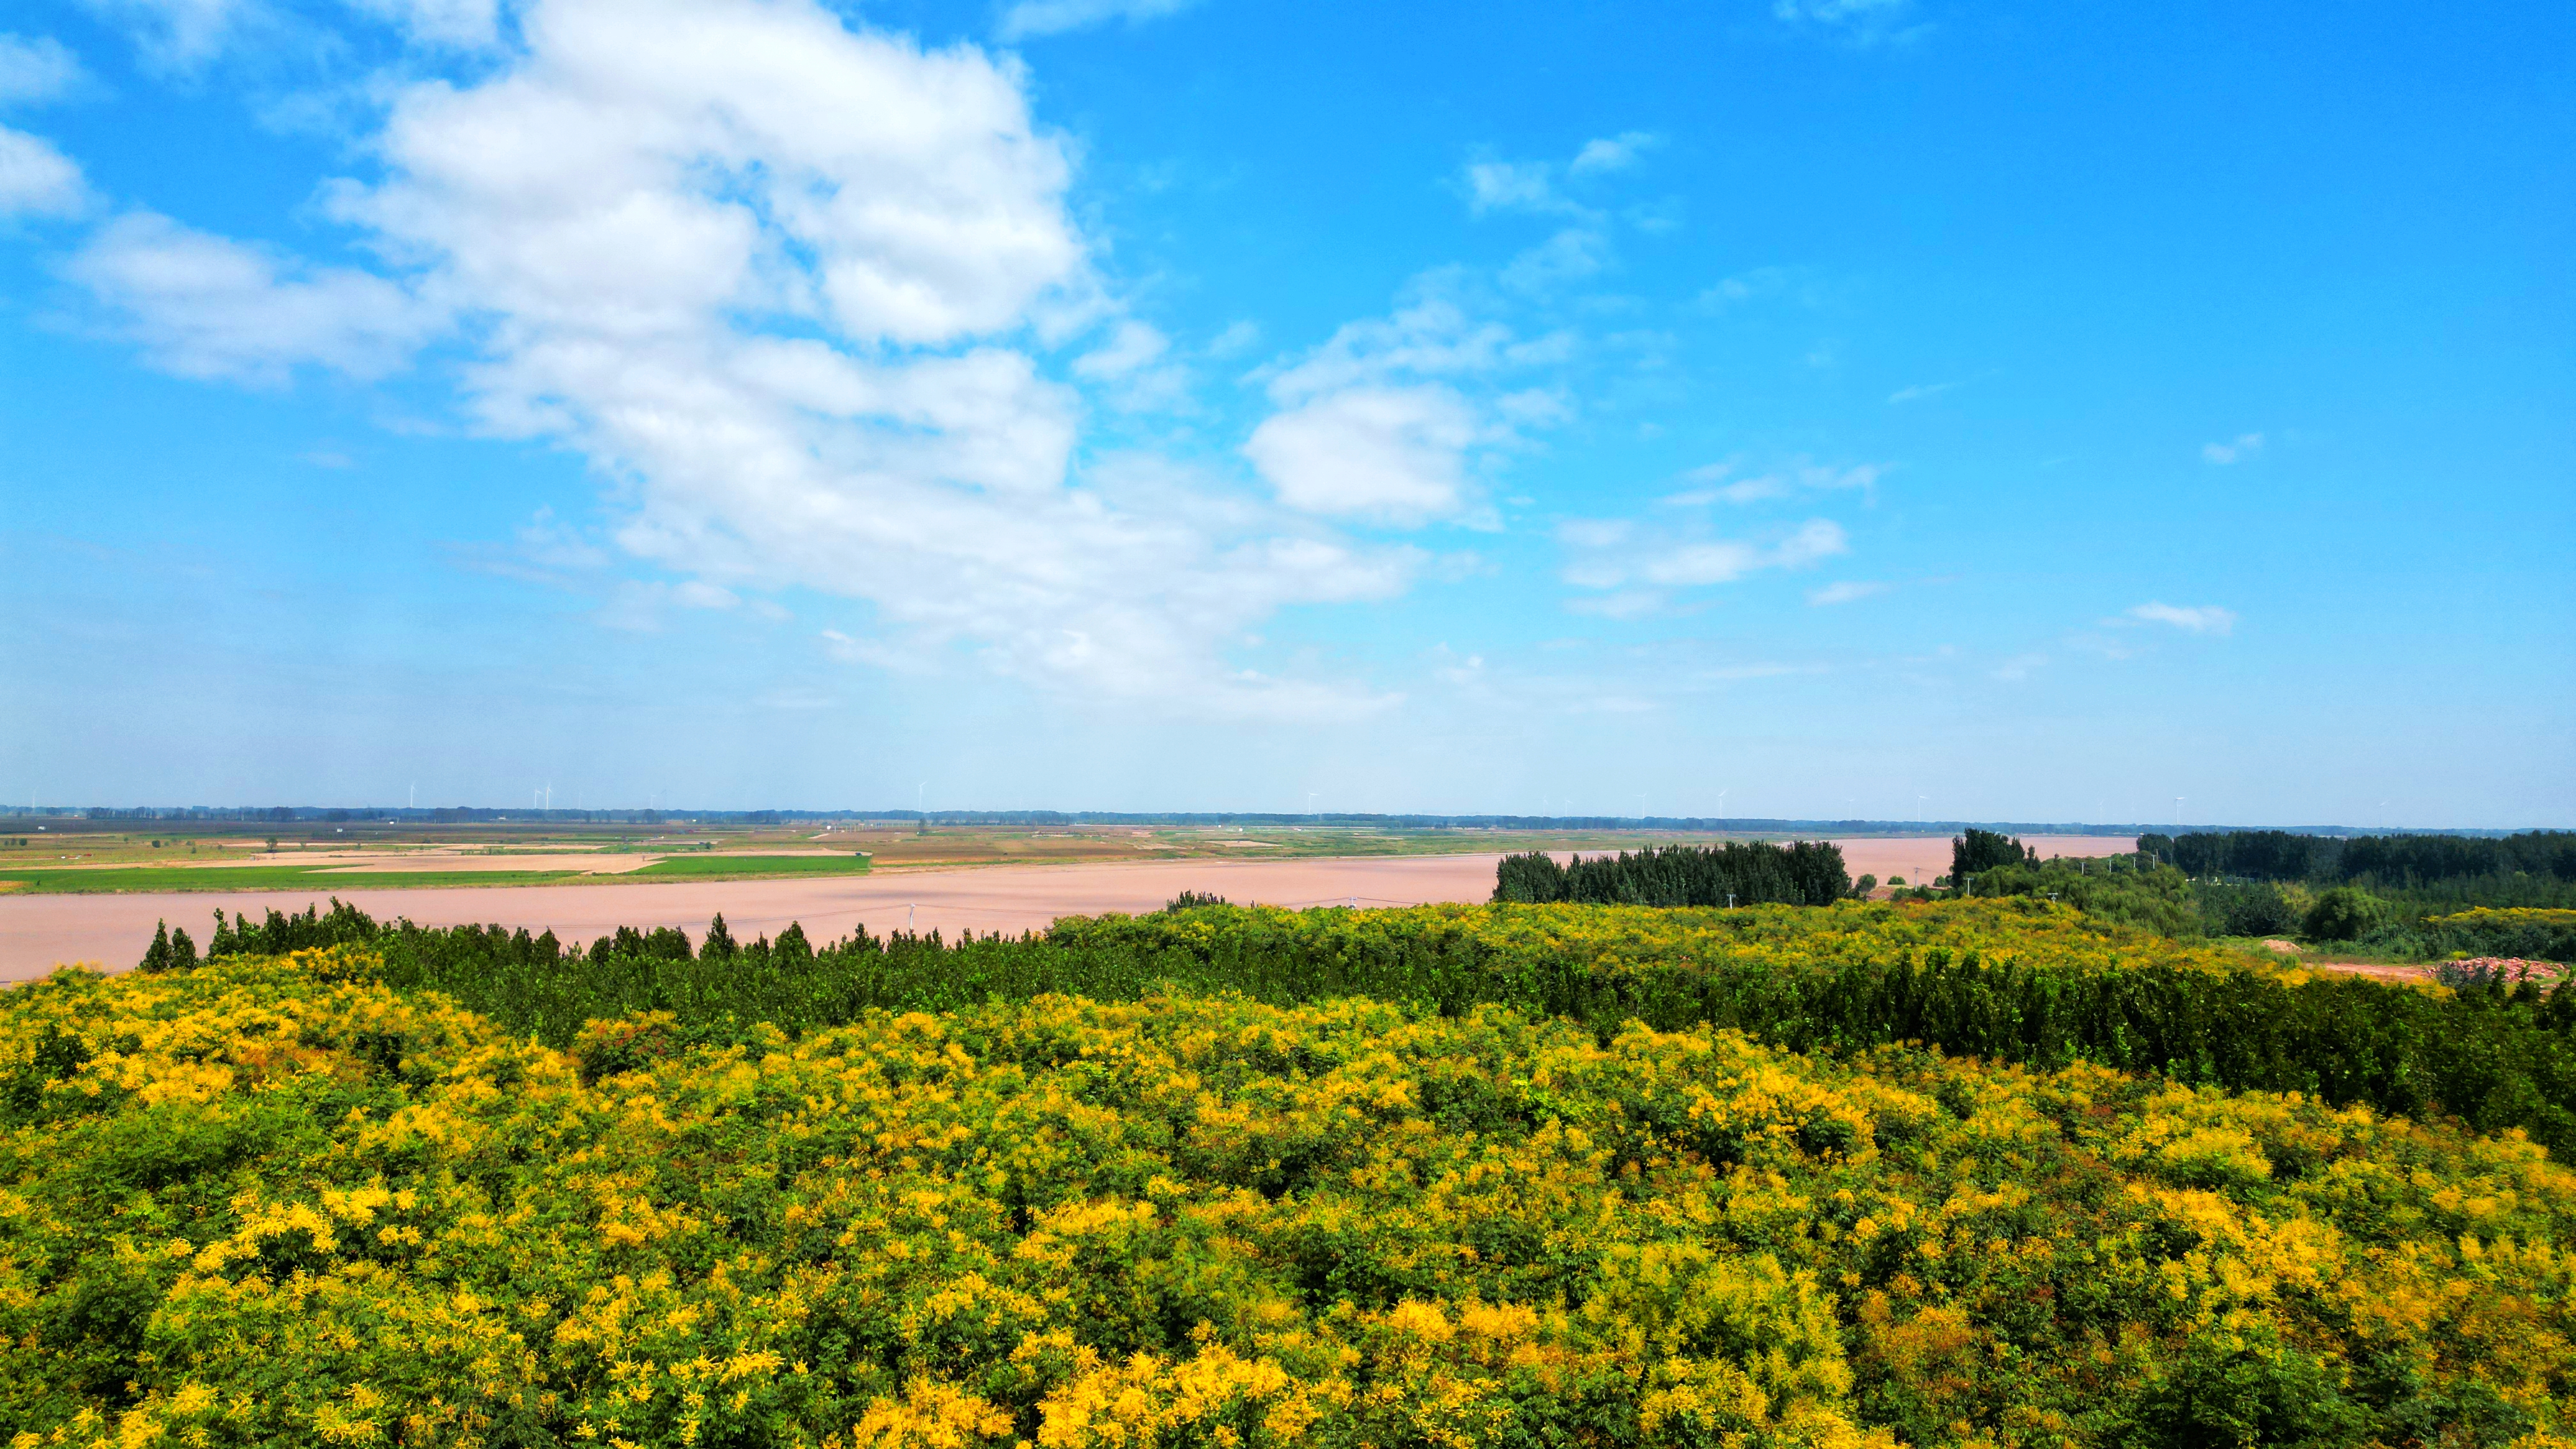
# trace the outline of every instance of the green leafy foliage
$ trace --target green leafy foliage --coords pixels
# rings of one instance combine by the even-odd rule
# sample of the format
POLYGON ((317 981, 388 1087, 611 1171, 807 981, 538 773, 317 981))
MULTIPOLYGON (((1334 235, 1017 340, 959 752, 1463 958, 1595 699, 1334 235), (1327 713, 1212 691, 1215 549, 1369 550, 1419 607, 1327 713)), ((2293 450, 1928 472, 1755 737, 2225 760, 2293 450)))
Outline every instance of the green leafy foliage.
MULTIPOLYGON (((0 998, 0 1404, 16 1445, 557 1444, 963 1449, 1705 1446, 1709 1449, 2269 1445, 2565 1448, 2571 1426, 2576 1177, 2534 1145, 2271 1094, 2228 1095, 2081 1065, 2047 1073, 1899 1049, 1805 1058, 1715 1028, 1596 1027, 1489 1005, 1452 1015, 1361 999, 1278 1007, 1231 995, 978 1002, 941 1014, 874 1012, 795 1038, 769 1027, 713 1038, 662 1012, 599 1021, 559 1052, 429 994, 388 990, 373 959, 343 948, 109 980, 74 970, 0 998)), ((1519 932, 1552 918, 1615 928, 1640 912, 1507 913, 1519 932)))
POLYGON ((1676 907, 1769 904, 1823 905, 1851 894, 1851 884, 1839 847, 1829 842, 1792 842, 1778 846, 1757 842, 1729 842, 1711 846, 1670 845, 1586 860, 1578 855, 1562 866, 1544 851, 1507 856, 1498 866, 1495 901, 1528 904, 1568 902, 1676 907))
MULTIPOLYGON (((684 932, 620 930, 577 954, 522 929, 379 927, 369 939, 389 986, 441 992, 521 1033, 566 1046, 589 1020, 665 1010, 697 1032, 739 1032, 766 1021, 795 1034, 852 1021, 870 1009, 937 1011, 1057 993, 1130 1001, 1164 990, 1227 991, 1282 1005, 1364 995, 1455 1015, 1486 1004, 1577 1020, 1605 1034, 1634 1019, 1667 1031, 1703 1024, 1737 1028, 1795 1051, 1853 1052, 1900 1041, 2052 1069, 2083 1061, 2229 1089, 2289 1090, 2406 1115, 2452 1115, 2480 1129, 2524 1128, 2557 1150, 2576 1149, 2576 989, 2414 990, 2351 977, 2288 970, 2107 923, 2063 903, 2021 898, 1724 910, 1488 905, 1365 911, 1217 907, 1063 920, 1042 937, 854 936, 814 950, 798 927, 718 960, 693 954, 684 932)), ((296 929, 319 933, 332 918, 306 914, 296 929)))

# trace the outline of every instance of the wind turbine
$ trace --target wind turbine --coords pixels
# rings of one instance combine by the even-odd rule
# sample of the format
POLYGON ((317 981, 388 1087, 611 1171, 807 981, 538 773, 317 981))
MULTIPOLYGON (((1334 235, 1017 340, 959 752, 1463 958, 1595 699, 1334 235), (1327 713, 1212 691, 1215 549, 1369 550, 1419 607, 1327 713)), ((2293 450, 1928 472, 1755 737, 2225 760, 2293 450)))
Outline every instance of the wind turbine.
POLYGON ((2178 827, 2182 824, 2182 807, 2186 797, 2182 796, 2175 797, 2176 809, 2174 824, 2178 827))

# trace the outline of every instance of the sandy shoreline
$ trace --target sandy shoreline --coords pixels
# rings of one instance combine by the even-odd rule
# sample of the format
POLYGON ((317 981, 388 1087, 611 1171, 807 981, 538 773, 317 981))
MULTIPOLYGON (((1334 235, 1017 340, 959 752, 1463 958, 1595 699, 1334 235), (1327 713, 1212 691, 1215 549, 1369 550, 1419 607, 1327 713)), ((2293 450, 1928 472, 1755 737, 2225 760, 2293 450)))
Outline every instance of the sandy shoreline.
MULTIPOLYGON (((0 896, 0 983, 37 979, 64 962, 93 962, 118 971, 138 961, 160 919, 187 927, 203 947, 215 909, 261 915, 271 909, 299 911, 334 894, 381 919, 407 917, 424 925, 498 923, 585 941, 621 925, 681 927, 695 939, 719 910, 736 936, 774 935, 793 920, 818 941, 844 936, 862 924, 876 934, 902 929, 1015 933, 1043 928, 1059 916, 1156 910, 1184 889, 1213 893, 1243 904, 1381 906, 1483 901, 1492 895, 1498 852, 1446 856, 1190 860, 983 866, 879 872, 861 876, 657 883, 370 889, 353 873, 316 890, 0 896)), ((1925 880, 1948 869, 1947 837, 1840 840, 1851 872, 1925 880)), ((2133 848, 2130 837, 2030 837, 2042 854, 2099 855, 2133 848)))

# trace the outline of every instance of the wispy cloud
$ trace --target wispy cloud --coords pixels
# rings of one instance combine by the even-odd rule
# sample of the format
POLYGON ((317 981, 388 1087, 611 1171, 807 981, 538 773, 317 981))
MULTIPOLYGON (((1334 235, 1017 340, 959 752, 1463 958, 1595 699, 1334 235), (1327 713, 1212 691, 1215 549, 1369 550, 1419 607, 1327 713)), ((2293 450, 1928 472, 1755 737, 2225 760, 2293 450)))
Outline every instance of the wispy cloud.
POLYGON ((1165 17, 1187 9, 1195 0, 1020 0, 1002 10, 996 32, 1005 41, 1056 35, 1121 20, 1133 23, 1165 17))
POLYGON ((85 72, 72 52, 52 37, 28 38, 0 31, 0 103, 28 103, 52 100, 73 90, 85 79, 85 72))
POLYGON ((1741 505, 1808 494, 1855 490, 1871 494, 1889 466, 1883 464, 1831 465, 1817 464, 1802 458, 1781 467, 1748 475, 1738 475, 1739 464, 1726 462, 1704 465, 1682 475, 1697 486, 1665 496, 1659 501, 1672 506, 1695 507, 1718 503, 1741 505))
POLYGON ((1662 144, 1662 137, 1655 133, 1640 131, 1629 131, 1612 138, 1597 138, 1586 143, 1569 164, 1568 170, 1575 175, 1628 169, 1636 164, 1644 152, 1662 144))
POLYGON ((2008 659, 1990 673, 1994 679, 2009 682, 2018 682, 2028 679, 2034 672, 2050 663, 2049 656, 2039 653, 2024 653, 2008 659))
POLYGON ((321 366, 365 380, 395 371, 446 324, 445 313, 390 280, 349 268, 320 267, 186 227, 154 212, 132 212, 105 226, 64 269, 115 316, 114 328, 141 346, 159 367, 186 376, 281 387, 298 366, 321 366))
POLYGON ((1839 581, 1810 592, 1807 597, 1810 604, 1816 606, 1831 606, 1855 602, 1889 592, 1894 587, 1890 583, 1878 581, 1839 581))
POLYGON ((1891 393, 1887 400, 1890 405, 1901 405, 1931 398, 1965 385, 1965 379, 1929 384, 1921 384, 1902 387, 1891 393))
POLYGON ((1471 211, 1479 215, 1500 211, 1558 212, 1573 209, 1571 204, 1556 191, 1552 168, 1548 163, 1487 160, 1468 163, 1464 173, 1464 183, 1471 211))
POLYGON ((1839 524, 1818 517, 1784 531, 1751 538, 1673 537, 1670 529, 1644 527, 1632 520, 1572 520, 1559 527, 1559 539, 1571 555, 1561 577, 1576 588, 1597 591, 1599 596, 1568 601, 1572 611, 1614 617, 1630 617, 1659 611, 1668 603, 1671 591, 1727 584, 1759 571, 1797 569, 1848 551, 1848 536, 1839 524))
POLYGON ((1703 311, 1720 312, 1752 303, 1777 299, 1805 306, 1819 305, 1826 293, 1815 272, 1803 267, 1768 265, 1726 276, 1698 293, 1695 304, 1703 311))
POLYGON ((1559 180, 1579 181, 1635 168, 1645 153, 1662 144, 1659 134, 1630 130, 1614 137, 1592 139, 1563 165, 1543 160, 1514 161, 1487 157, 1470 161, 1462 172, 1461 187, 1473 213, 1518 212, 1580 216, 1599 224, 1603 214, 1566 195, 1559 180))
POLYGON ((1908 41, 1928 30, 1928 25, 1905 23, 1911 7, 1910 0, 1774 0, 1773 13, 1776 18, 1792 25, 1818 30, 1861 45, 1908 41))
POLYGON ((2152 601, 2125 610, 2124 619, 2141 623, 2167 625, 2189 633, 2224 636, 2230 634, 2238 620, 2237 613, 2216 605, 2178 606, 2152 601))
POLYGON ((2254 432, 2240 435, 2231 441, 2206 443, 2201 450, 2203 460, 2216 465, 2230 465, 2253 457, 2262 451, 2266 442, 2264 433, 2254 432))
POLYGON ((15 216, 76 217, 89 209, 93 198, 79 166, 42 138, 0 126, 0 222, 15 216))

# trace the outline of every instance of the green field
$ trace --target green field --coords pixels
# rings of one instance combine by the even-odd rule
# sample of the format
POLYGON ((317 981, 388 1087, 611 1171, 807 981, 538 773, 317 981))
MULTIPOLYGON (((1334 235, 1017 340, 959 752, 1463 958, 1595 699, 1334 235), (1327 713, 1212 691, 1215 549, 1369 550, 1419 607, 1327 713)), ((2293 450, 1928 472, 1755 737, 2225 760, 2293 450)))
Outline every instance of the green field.
POLYGON ((341 890, 546 884, 579 876, 574 871, 437 871, 362 873, 334 872, 327 867, 282 865, 234 867, 152 867, 89 869, 28 869, 0 871, 0 888, 15 894, 98 893, 161 891, 220 892, 321 888, 341 890))
POLYGON ((872 864, 865 856, 746 856, 700 855, 666 858, 629 874, 629 878, 667 878, 678 877, 705 879, 865 874, 872 864))

